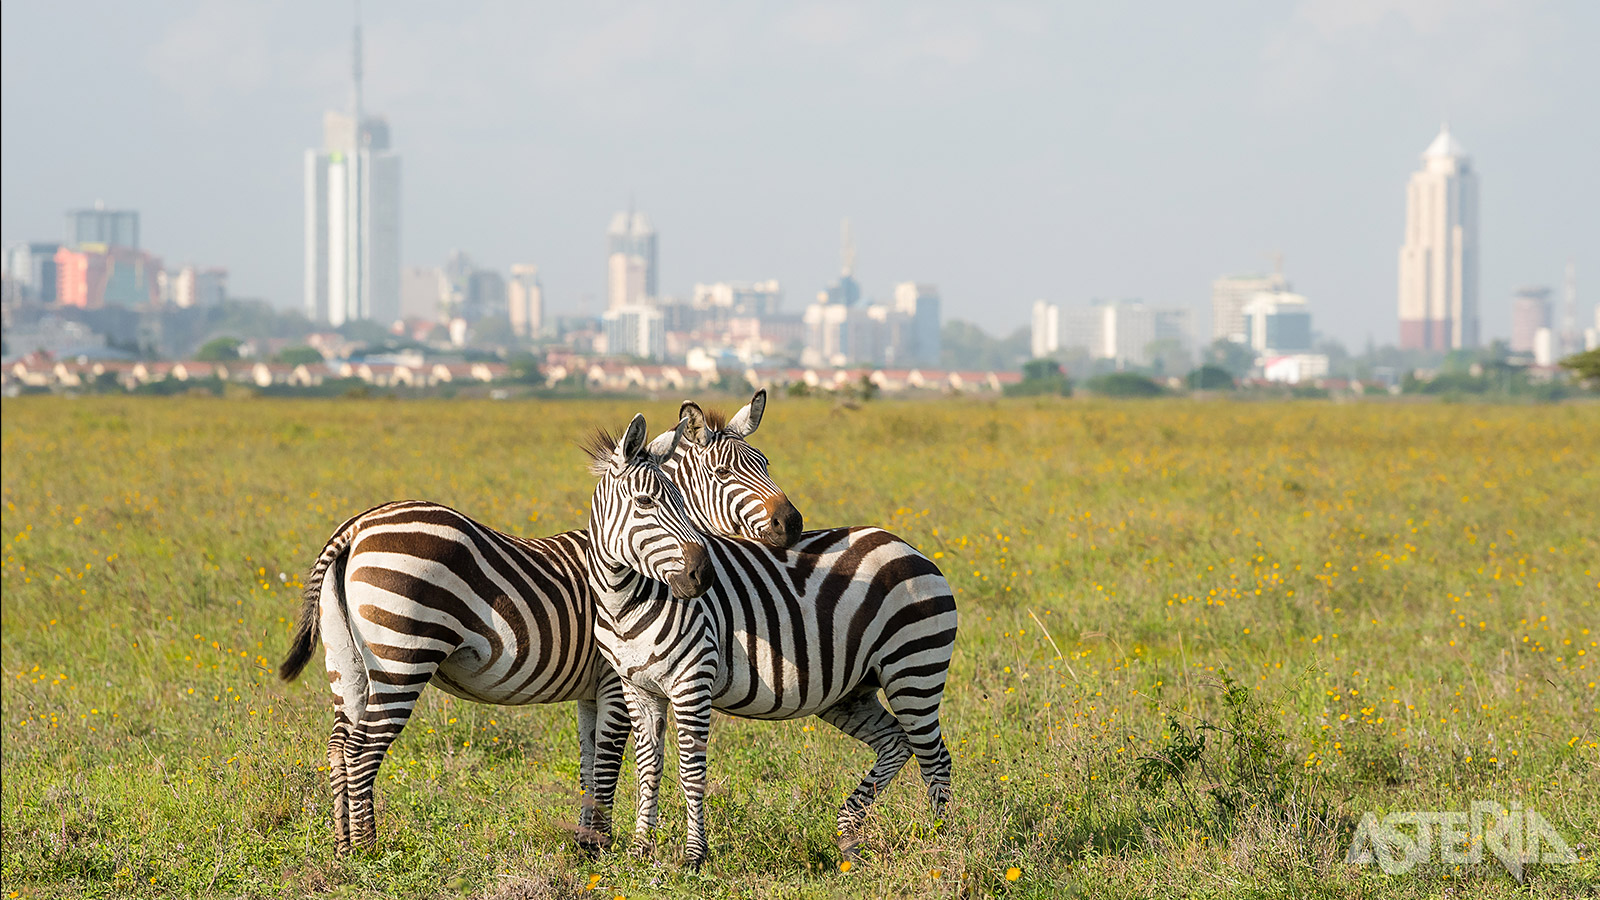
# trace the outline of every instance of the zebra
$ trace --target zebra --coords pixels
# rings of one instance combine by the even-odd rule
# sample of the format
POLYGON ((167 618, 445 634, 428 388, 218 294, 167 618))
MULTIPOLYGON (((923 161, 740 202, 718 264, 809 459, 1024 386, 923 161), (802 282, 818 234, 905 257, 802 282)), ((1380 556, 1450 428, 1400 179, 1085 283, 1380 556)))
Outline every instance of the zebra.
MULTIPOLYGON (((579 820, 579 841, 595 849, 610 845, 610 809, 629 731, 626 703, 615 674, 596 651, 593 634, 596 611, 588 573, 587 528, 535 540, 504 534, 447 507, 424 501, 403 501, 377 506, 345 521, 328 540, 306 580, 299 624, 279 676, 293 681, 309 661, 319 636, 324 644, 335 718, 327 746, 337 851, 376 845, 372 786, 388 748, 404 728, 424 686, 431 682, 453 696, 505 706, 578 700, 582 805, 579 820)), ((744 454, 732 459, 730 478, 743 487, 711 497, 737 497, 741 509, 705 513, 735 533, 754 535, 781 546, 798 538, 800 515, 767 475, 765 457, 744 454)), ((766 401, 763 392, 729 421, 744 421, 752 433, 766 401)), ((666 458, 685 445, 673 438, 658 448, 666 458)), ((719 443, 743 442, 723 434, 719 443)))
POLYGON ((803 517, 768 475, 768 459, 747 441, 760 425, 768 399, 765 389, 757 390, 749 403, 731 417, 704 411, 692 400, 681 403, 678 420, 688 422, 679 451, 664 460, 661 470, 683 492, 693 523, 704 533, 755 538, 772 547, 788 548, 803 532, 803 517))
MULTIPOLYGON (((838 811, 838 845, 847 859, 856 855, 860 826, 874 798, 915 754, 936 816, 951 796, 951 760, 942 738, 939 711, 957 629, 954 595, 939 569, 909 544, 879 527, 838 528, 806 533, 787 551, 743 539, 704 534, 699 540, 714 576, 701 599, 683 603, 683 592, 637 563, 642 517, 662 526, 671 509, 649 502, 639 486, 652 466, 624 446, 598 438, 588 445, 592 472, 600 477, 592 499, 588 566, 598 604, 596 638, 601 652, 620 676, 632 724, 639 784, 634 853, 653 854, 668 704, 677 722, 680 784, 688 806, 686 864, 695 869, 709 856, 703 825, 710 712, 777 720, 815 715, 874 749, 876 761, 838 811), (883 689, 889 709, 877 698, 883 689)), ((679 532, 666 528, 652 537, 666 548, 679 532)), ((708 463, 692 452, 678 461, 708 463)))

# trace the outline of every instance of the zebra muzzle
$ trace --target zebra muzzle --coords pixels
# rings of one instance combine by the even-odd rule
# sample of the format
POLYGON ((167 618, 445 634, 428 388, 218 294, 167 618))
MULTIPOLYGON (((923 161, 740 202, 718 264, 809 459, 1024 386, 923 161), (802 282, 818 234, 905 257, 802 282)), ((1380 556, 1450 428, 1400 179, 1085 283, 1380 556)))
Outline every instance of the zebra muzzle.
POLYGON ((712 565, 705 547, 699 543, 689 543, 684 546, 683 555, 684 566, 680 572, 668 578, 668 584, 674 596, 681 600, 700 596, 710 587, 712 580, 712 565))
POLYGON ((803 530, 803 517, 799 511, 784 494, 779 494, 765 502, 769 520, 758 539, 776 549, 788 549, 797 541, 803 530))

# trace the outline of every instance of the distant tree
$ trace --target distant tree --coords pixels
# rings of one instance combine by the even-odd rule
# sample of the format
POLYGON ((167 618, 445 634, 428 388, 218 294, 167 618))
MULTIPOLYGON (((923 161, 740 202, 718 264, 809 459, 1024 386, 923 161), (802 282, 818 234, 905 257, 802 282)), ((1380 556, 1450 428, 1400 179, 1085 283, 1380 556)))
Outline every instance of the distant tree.
POLYGON ((218 305, 201 311, 205 318, 205 328, 213 334, 222 333, 251 338, 301 339, 315 329, 312 323, 299 310, 281 310, 264 300, 249 298, 231 298, 218 305))
POLYGON ((394 340, 394 335, 386 328, 374 320, 349 320, 337 328, 338 332, 348 340, 364 342, 371 344, 382 344, 394 340))
POLYGON ((741 397, 752 395, 755 389, 742 373, 725 371, 719 371, 718 378, 708 386, 711 390, 741 397))
POLYGON ((1192 363, 1192 358, 1180 341, 1174 338, 1162 338, 1150 342, 1145 349, 1146 356, 1151 360, 1150 369, 1159 375, 1174 375, 1185 371, 1192 363))
POLYGON ((1099 395, 1110 397, 1152 397, 1161 395, 1166 392, 1158 383, 1145 375, 1129 372, 1115 372, 1094 376, 1085 383, 1086 388, 1099 395))
POLYGON ((1204 355, 1206 362, 1224 370, 1236 379, 1247 376, 1254 367, 1256 355, 1249 347, 1226 339, 1218 339, 1209 346, 1204 355))
POLYGON ((1008 396, 1034 396, 1053 395, 1070 396, 1072 388, 1072 382, 1063 371, 1060 363, 1056 359, 1031 359, 1022 365, 1023 379, 1019 384, 1005 386, 1004 393, 1008 396))
POLYGON ((1030 355, 1031 338, 1029 329, 1023 328, 1002 339, 991 336, 978 326, 961 320, 952 320, 945 323, 941 331, 941 365, 947 369, 971 369, 997 371, 1011 371, 1030 355))
POLYGON ((1578 379, 1600 389, 1600 347, 1580 353, 1574 354, 1559 361, 1561 367, 1573 372, 1578 379))
POLYGON ((320 352, 312 347, 304 345, 298 345, 285 348, 277 354, 276 361, 289 366, 310 365, 324 362, 324 357, 320 352))
POLYGON ((211 339, 202 345, 197 351, 195 357, 198 361, 213 362, 220 362, 236 360, 240 358, 239 348, 242 342, 236 338, 223 336, 211 339))
POLYGON ((509 378, 514 381, 528 383, 542 383, 542 373, 539 359, 534 354, 526 352, 517 352, 509 355, 506 360, 509 378))
POLYGON ((1235 380, 1228 370, 1214 364, 1206 364, 1190 372, 1187 378, 1188 387, 1193 390, 1233 390, 1236 386, 1235 380))
POLYGON ((471 329, 471 342, 482 345, 511 346, 519 343, 519 339, 515 333, 507 316, 491 316, 474 323, 471 329))
POLYGON ((787 395, 791 397, 806 397, 811 395, 811 388, 805 381, 802 380, 789 383, 785 389, 787 395))

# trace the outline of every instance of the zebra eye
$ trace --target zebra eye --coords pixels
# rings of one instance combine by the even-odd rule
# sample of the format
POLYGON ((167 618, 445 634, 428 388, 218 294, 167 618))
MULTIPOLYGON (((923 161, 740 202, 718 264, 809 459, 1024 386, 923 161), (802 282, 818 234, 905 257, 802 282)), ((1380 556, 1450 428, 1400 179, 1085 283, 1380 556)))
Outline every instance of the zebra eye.
POLYGON ((637 506, 645 508, 653 507, 656 502, 654 498, 646 494, 640 494, 635 496, 635 502, 637 506))
POLYGON ((720 477, 727 477, 731 475, 732 471, 731 467, 724 465, 717 467, 713 473, 720 477))

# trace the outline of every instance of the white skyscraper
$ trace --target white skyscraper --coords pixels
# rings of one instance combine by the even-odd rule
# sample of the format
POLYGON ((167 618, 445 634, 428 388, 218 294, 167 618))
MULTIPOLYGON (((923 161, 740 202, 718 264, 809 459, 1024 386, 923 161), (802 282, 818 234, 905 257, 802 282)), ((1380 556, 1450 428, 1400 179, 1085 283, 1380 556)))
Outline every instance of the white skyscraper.
POLYGON ((387 326, 400 317, 399 197, 401 160, 389 147, 389 127, 383 118, 366 116, 362 104, 361 32, 358 24, 354 37, 353 100, 351 113, 327 112, 324 117, 324 147, 305 151, 305 312, 313 321, 339 325, 351 320, 371 319, 387 326))
POLYGON ((1479 324, 1477 179, 1463 145, 1449 133, 1447 125, 1424 151, 1422 168, 1412 176, 1408 184, 1405 240, 1399 254, 1399 279, 1398 302, 1401 348, 1443 350, 1477 346, 1479 324))
POLYGON ((607 309, 653 304, 658 296, 657 269, 657 235, 648 218, 642 213, 631 210, 615 214, 607 232, 607 309))
POLYGON ((510 269, 511 277, 507 287, 508 297, 508 314, 513 332, 520 338, 538 338, 543 327, 542 287, 539 280, 537 266, 530 264, 513 264, 510 269))
POLYGON ((1043 300, 1038 300, 1033 304, 1031 322, 1031 355, 1035 358, 1044 358, 1050 356, 1061 348, 1059 319, 1060 311, 1059 306, 1047 303, 1043 300))

